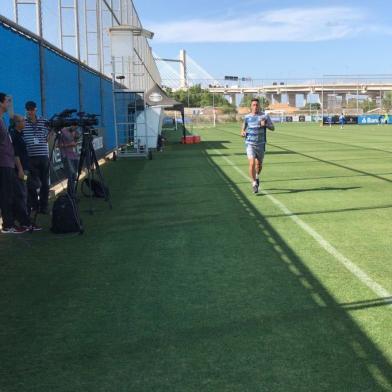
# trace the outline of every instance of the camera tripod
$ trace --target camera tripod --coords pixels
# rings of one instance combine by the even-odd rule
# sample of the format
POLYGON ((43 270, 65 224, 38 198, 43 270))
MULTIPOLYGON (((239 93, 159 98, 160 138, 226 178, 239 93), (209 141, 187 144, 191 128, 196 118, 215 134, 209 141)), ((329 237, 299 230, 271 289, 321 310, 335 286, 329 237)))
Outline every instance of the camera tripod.
MULTIPOLYGON (((69 180, 66 194, 65 194, 72 207, 73 214, 76 223, 79 229, 79 233, 82 234, 84 231, 81 219, 80 214, 75 195, 75 187, 71 184, 74 182, 69 180), (73 189, 68 189, 71 185, 73 189)), ((57 182, 60 182, 57 172, 53 167, 53 155, 55 150, 59 145, 59 141, 61 137, 61 129, 55 129, 54 131, 55 137, 52 144, 49 155, 49 165, 48 169, 50 174, 51 168, 57 179, 57 182)), ((32 220, 35 225, 37 217, 37 212, 32 220)))
POLYGON ((97 175, 105 201, 108 202, 110 209, 112 209, 112 206, 109 194, 108 189, 105 184, 99 164, 96 155, 93 144, 93 137, 95 130, 91 127, 82 127, 83 132, 82 145, 79 162, 76 181, 75 184, 75 194, 76 194, 79 181, 84 165, 87 171, 85 179, 83 181, 90 189, 89 196, 89 202, 90 206, 89 210, 90 214, 93 214, 92 203, 92 199, 94 195, 93 186, 95 174, 97 175))

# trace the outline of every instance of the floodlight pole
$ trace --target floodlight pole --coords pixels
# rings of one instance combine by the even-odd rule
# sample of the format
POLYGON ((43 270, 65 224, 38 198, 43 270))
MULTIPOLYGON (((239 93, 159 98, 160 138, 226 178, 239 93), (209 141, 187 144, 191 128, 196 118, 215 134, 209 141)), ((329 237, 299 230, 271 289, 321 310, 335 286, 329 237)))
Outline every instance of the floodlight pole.
POLYGON ((322 123, 323 125, 324 109, 324 76, 322 79, 322 90, 321 105, 321 109, 322 123))
POLYGON ((359 80, 357 80, 357 96, 356 103, 357 111, 357 115, 359 115, 359 100, 358 102, 359 98, 359 80))
POLYGON ((216 119, 215 104, 215 96, 213 91, 212 95, 213 111, 213 126, 216 127, 216 119))

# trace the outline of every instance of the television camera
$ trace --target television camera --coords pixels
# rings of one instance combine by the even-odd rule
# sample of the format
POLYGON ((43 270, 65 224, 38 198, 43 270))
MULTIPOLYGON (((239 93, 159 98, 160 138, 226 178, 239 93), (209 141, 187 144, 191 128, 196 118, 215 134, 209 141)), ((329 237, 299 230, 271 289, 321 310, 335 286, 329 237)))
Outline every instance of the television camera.
POLYGON ((48 127, 56 132, 60 132, 62 128, 73 126, 79 126, 83 131, 84 134, 86 132, 92 135, 96 136, 98 135, 97 130, 93 128, 98 125, 98 115, 83 112, 79 112, 75 109, 66 109, 61 112, 53 115, 48 121, 48 127))

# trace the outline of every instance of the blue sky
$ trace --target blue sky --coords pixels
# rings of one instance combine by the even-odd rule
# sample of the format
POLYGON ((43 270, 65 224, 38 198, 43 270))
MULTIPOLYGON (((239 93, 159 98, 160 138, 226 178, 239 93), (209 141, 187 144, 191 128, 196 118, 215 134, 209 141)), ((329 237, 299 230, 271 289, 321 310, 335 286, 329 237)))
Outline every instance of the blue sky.
POLYGON ((177 58, 180 48, 185 48, 192 58, 216 78, 221 78, 225 75, 248 76, 255 78, 307 78, 320 77, 325 74, 392 74, 392 1, 388 0, 357 1, 343 0, 294 1, 282 0, 221 0, 217 1, 205 0, 133 0, 144 27, 155 32, 155 37, 150 43, 154 51, 161 57, 177 58))

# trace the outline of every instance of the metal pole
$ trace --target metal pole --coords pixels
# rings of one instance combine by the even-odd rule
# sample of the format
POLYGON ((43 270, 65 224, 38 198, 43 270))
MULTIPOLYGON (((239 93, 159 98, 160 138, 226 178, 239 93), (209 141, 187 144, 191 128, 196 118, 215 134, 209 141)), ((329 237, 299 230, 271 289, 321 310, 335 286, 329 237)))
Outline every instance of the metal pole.
POLYGON ((85 35, 85 51, 86 61, 87 65, 90 65, 89 56, 89 47, 88 43, 89 39, 88 38, 88 34, 87 17, 88 8, 87 7, 87 0, 84 0, 84 17, 85 35))
POLYGON ((14 19, 17 24, 19 24, 18 21, 19 23, 18 10, 18 0, 14 0, 13 3, 14 19))
POLYGON ((96 24, 97 32, 96 30, 97 46, 97 61, 98 69, 100 73, 103 73, 102 66, 102 49, 101 20, 101 2, 100 0, 96 0, 96 24))
POLYGON ((357 112, 357 116, 359 113, 359 81, 357 81, 357 97, 356 102, 357 112))
POLYGON ((75 12, 75 18, 76 36, 76 43, 75 41, 76 47, 76 52, 78 60, 80 61, 80 35, 79 16, 79 4, 78 0, 74 0, 75 12))
POLYGON ((120 16, 121 24, 127 24, 127 15, 128 17, 126 10, 127 9, 125 5, 126 3, 124 2, 129 0, 120 0, 120 16))
POLYGON ((321 105, 321 109, 322 123, 323 125, 324 109, 324 76, 322 79, 322 90, 321 105))
POLYGON ((46 109, 46 101, 45 70, 45 50, 42 44, 42 41, 39 41, 38 46, 39 44, 39 55, 40 77, 40 83, 41 105, 41 111, 43 116, 47 116, 46 109))
POLYGON ((215 97, 214 93, 212 93, 213 103, 213 126, 216 127, 216 119, 215 104, 215 97))
POLYGON ((115 97, 115 91, 116 87, 115 84, 116 82, 115 77, 116 73, 115 66, 116 66, 115 59, 116 58, 112 57, 112 65, 113 69, 112 78, 112 88, 113 100, 114 120, 115 133, 116 153, 117 153, 119 149, 118 138, 118 132, 117 115, 116 110, 117 110, 116 106, 115 97))
POLYGON ((62 19, 62 0, 59 0, 58 4, 59 6, 59 21, 60 39, 60 46, 61 50, 64 50, 63 36, 62 19))
POLYGON ((40 37, 44 36, 42 34, 42 13, 41 0, 37 0, 36 7, 36 11, 37 33, 40 37))

